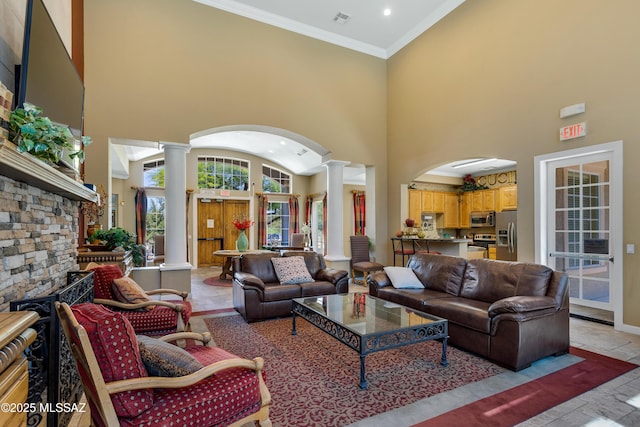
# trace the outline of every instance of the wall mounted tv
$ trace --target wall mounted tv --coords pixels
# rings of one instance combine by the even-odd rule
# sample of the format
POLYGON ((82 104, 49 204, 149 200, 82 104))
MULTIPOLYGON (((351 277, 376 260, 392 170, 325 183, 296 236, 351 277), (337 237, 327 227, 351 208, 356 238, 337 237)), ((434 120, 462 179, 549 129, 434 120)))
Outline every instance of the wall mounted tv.
POLYGON ((43 108, 43 115, 48 117, 56 123, 69 126, 76 137, 82 134, 83 118, 84 85, 74 65, 42 0, 27 0, 23 53, 18 82, 17 106, 22 107, 25 101, 43 108))

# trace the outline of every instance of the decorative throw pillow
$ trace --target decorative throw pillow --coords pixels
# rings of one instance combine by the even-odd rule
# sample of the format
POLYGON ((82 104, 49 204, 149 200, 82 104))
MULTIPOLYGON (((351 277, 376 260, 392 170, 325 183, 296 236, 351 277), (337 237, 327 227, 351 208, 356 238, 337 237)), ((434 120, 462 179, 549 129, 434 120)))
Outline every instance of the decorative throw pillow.
POLYGON ((271 259, 278 279, 281 284, 293 284, 315 282, 308 270, 303 257, 301 256, 292 256, 290 257, 275 257, 271 259))
POLYGON ((383 268, 385 272, 391 281, 394 288, 403 289, 423 289, 424 286, 417 277, 412 269, 404 267, 398 267, 388 266, 383 268))
POLYGON ((89 271, 99 267, 103 264, 101 264, 94 262, 90 262, 90 264, 89 262, 85 268, 85 271, 89 271))
POLYGON ((143 335, 137 335, 141 358, 150 376, 173 377, 188 375, 197 371, 204 366, 184 349, 170 343, 143 335))
MULTIPOLYGON (((134 304, 151 301, 151 298, 146 293, 134 280, 126 276, 113 280, 113 292, 116 299, 121 302, 126 303, 134 304)), ((144 307, 148 310, 152 310, 154 306, 144 307)))

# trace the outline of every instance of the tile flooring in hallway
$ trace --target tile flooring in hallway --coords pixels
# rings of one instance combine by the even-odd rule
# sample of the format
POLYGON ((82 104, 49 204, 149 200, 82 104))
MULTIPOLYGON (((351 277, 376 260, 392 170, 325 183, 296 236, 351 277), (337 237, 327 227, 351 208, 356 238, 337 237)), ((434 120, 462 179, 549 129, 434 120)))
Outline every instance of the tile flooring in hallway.
MULTIPOLYGON (((640 425, 640 367, 601 386, 553 408, 520 424, 521 427, 536 427, 540 426, 559 427, 586 426, 590 427, 619 426, 631 427, 640 425)), ((571 345, 591 351, 634 363, 640 364, 640 336, 615 331, 611 326, 601 324, 579 319, 571 318, 571 345)), ((192 292, 191 299, 195 315, 192 322, 193 331, 206 331, 202 318, 209 315, 213 311, 233 308, 232 288, 206 285, 202 282, 207 278, 219 275, 221 270, 215 267, 192 270, 192 292)), ((425 408, 438 408, 444 406, 441 399, 447 399, 446 406, 456 406, 458 402, 451 402, 455 397, 439 395, 433 398, 424 400, 400 410, 407 411, 415 411, 421 414, 425 412, 425 408)), ((480 397, 502 391, 496 389, 495 382, 485 380, 474 384, 474 397, 480 397)), ((375 418, 356 423, 353 427, 376 427, 386 424, 375 418)), ((526 371, 538 369, 535 365, 512 375, 516 376, 526 371)), ((351 284, 352 291, 363 290, 362 286, 351 284)), ((88 420, 83 420, 73 426, 85 426, 88 420)), ((393 424, 397 427, 406 425, 394 420, 393 424)), ((460 405, 469 402, 464 400, 460 405)))

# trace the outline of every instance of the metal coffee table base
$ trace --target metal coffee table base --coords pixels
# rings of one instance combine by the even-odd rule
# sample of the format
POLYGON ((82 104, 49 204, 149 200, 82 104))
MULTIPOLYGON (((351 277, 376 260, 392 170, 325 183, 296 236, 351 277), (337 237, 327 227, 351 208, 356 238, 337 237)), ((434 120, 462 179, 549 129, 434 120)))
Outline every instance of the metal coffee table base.
POLYGON ((446 320, 389 331, 361 335, 354 332, 340 324, 298 303, 294 299, 292 313, 292 335, 297 335, 296 324, 296 315, 300 316, 354 350, 360 355, 360 389, 367 389, 365 359, 368 354, 376 352, 400 347, 425 341, 438 340, 442 341, 442 354, 440 364, 448 367, 447 354, 448 323, 446 320))

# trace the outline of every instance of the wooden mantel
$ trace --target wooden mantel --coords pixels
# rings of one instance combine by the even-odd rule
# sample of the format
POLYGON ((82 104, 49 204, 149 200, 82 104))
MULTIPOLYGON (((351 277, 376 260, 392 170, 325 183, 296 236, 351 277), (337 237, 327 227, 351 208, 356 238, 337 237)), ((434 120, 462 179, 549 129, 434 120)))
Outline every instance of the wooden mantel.
POLYGON ((14 143, 0 140, 0 174, 42 189, 62 196, 72 200, 97 202, 97 194, 83 185, 29 154, 18 152, 14 143))

